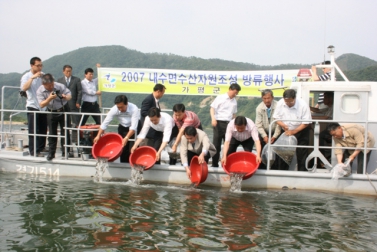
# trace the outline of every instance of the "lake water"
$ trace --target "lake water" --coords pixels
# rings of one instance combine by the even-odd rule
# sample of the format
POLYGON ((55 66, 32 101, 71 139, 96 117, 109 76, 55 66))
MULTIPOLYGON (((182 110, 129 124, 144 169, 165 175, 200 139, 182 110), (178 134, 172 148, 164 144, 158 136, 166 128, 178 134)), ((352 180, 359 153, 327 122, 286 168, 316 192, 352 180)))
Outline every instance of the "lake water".
POLYGON ((28 175, 0 173, 0 251, 377 251, 377 204, 376 197, 369 197, 296 190, 256 191, 243 191, 239 193, 231 193, 226 189, 220 189, 201 186, 196 189, 183 186, 146 184, 144 180, 141 185, 135 186, 128 182, 111 182, 95 183, 91 179, 63 178, 57 180, 47 177, 32 177, 28 175))

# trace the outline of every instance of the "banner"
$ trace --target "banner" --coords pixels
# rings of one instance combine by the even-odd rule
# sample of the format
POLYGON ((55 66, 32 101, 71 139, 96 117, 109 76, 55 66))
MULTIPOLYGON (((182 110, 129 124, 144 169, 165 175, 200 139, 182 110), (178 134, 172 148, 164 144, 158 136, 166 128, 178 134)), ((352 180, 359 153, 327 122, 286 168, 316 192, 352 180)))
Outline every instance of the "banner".
POLYGON ((260 90, 267 89, 274 89, 274 96, 281 96, 285 88, 289 88, 292 82, 297 81, 297 74, 299 70, 277 70, 255 71, 209 71, 187 70, 152 69, 124 68, 98 68, 98 77, 99 89, 103 92, 112 92, 129 94, 132 93, 143 93, 148 94, 153 92, 154 85, 158 83, 163 84, 166 88, 165 94, 184 95, 203 95, 208 96, 222 94, 226 93, 231 83, 237 83, 241 86, 241 90, 237 96, 260 96, 260 90))

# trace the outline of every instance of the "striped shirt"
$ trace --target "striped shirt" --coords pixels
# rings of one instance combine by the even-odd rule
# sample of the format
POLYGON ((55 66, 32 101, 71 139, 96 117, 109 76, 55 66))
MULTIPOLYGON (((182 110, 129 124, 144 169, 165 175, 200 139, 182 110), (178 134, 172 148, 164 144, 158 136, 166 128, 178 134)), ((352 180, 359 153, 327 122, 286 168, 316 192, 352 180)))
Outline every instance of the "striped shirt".
POLYGON ((322 75, 318 76, 321 82, 322 81, 327 81, 331 80, 331 72, 327 72, 329 73, 326 73, 322 75))
MULTIPOLYGON (((329 73, 326 73, 322 75, 321 75, 317 77, 321 80, 319 81, 330 81, 331 79, 331 72, 327 72, 329 73)), ((318 102, 316 103, 321 104, 322 104, 324 100, 324 93, 320 93, 318 98, 318 102)))
POLYGON ((231 142, 230 141, 232 137, 241 142, 242 142, 252 137, 254 141, 259 141, 258 131, 256 126, 252 120, 248 118, 246 118, 247 122, 246 129, 242 132, 238 132, 236 128, 234 123, 235 119, 231 120, 228 125, 226 130, 225 141, 231 142))
POLYGON ((178 129, 185 128, 188 126, 193 126, 196 128, 198 128, 199 127, 201 123, 199 118, 194 112, 190 111, 185 111, 185 115, 183 119, 182 120, 178 120, 173 114, 173 118, 175 123, 178 128, 178 129))

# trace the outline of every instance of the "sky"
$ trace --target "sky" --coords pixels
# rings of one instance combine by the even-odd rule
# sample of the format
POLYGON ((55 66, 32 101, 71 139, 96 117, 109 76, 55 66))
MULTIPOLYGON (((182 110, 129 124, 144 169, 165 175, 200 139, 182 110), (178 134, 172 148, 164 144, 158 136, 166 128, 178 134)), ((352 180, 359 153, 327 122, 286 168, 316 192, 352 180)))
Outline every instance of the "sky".
POLYGON ((289 63, 310 64, 322 62, 324 58, 329 59, 326 48, 330 45, 335 46, 335 57, 348 53, 354 53, 377 61, 377 14, 377 0, 371 0, 234 0, 66 0, 0 0, 0 73, 16 72, 21 73, 30 68, 29 62, 31 57, 38 56, 43 60, 85 47, 94 46, 119 45, 145 53, 169 53, 188 57, 193 56, 206 59, 213 58, 264 65, 276 65, 289 63))

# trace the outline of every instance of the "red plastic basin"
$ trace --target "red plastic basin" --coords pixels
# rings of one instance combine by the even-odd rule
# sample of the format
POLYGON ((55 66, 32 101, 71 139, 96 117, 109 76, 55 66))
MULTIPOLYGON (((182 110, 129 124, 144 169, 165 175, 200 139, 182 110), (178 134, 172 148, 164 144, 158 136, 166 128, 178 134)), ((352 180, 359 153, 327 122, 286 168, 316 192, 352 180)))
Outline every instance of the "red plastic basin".
POLYGON ((152 168, 156 161, 156 155, 157 153, 155 149, 149 146, 141 146, 136 149, 130 156, 130 157, 129 161, 132 168, 135 165, 140 165, 145 167, 144 170, 148 170, 148 169, 152 168))
POLYGON ((191 175, 191 182, 196 184, 196 186, 197 186, 205 181, 208 175, 208 166, 206 162, 199 164, 198 157, 198 156, 194 156, 191 161, 190 165, 191 175))
POLYGON ((224 171, 228 174, 233 173, 246 173, 244 177, 243 176, 243 180, 250 178, 256 171, 258 169, 259 165, 256 161, 256 155, 250 152, 242 151, 240 152, 235 152, 231 154, 227 157, 227 160, 226 165, 223 166, 224 171))
POLYGON ((92 152, 93 157, 96 158, 100 157, 101 158, 108 158, 108 162, 111 162, 115 160, 121 155, 123 148, 122 142, 122 138, 119 134, 115 133, 107 133, 100 138, 97 143, 93 145, 92 152))

